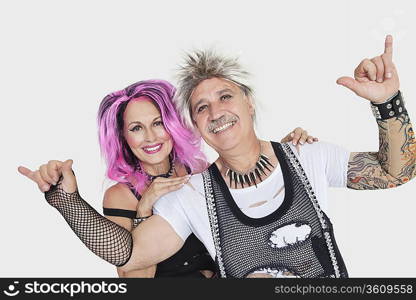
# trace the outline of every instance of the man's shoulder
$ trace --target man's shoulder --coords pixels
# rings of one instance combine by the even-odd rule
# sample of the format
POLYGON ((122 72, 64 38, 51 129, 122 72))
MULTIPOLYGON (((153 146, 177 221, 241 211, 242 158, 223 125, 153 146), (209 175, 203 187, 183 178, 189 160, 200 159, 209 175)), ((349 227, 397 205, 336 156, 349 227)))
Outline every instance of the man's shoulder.
POLYGON ((310 169, 314 169, 316 171, 321 170, 325 170, 327 166, 336 163, 340 163, 344 164, 348 162, 350 152, 343 147, 335 144, 323 141, 319 141, 312 144, 307 143, 303 145, 295 146, 291 143, 287 143, 293 152, 304 168, 310 169))
POLYGON ((188 196, 193 195, 204 195, 204 185, 202 173, 197 173, 199 174, 193 174, 190 178, 187 184, 185 184, 183 188, 181 190, 180 197, 186 199, 193 198, 188 196))
POLYGON ((202 173, 196 173, 198 174, 194 174, 190 177, 189 182, 190 183, 195 186, 196 184, 196 186, 200 186, 202 184, 203 186, 203 178, 202 173))
POLYGON ((303 145, 297 144, 299 145, 294 146, 291 142, 285 143, 290 146, 291 149, 295 154, 298 158, 315 157, 321 157, 327 153, 333 151, 346 151, 344 148, 338 145, 324 141, 319 141, 311 144, 307 143, 303 145))

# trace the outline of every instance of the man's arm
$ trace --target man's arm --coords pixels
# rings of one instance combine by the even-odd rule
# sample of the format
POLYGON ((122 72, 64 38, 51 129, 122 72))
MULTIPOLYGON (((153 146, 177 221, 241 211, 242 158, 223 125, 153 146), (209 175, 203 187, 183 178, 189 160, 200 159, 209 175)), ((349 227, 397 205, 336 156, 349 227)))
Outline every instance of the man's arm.
POLYGON ((376 117, 379 129, 379 152, 354 152, 350 154, 347 176, 348 180, 347 187, 354 189, 383 189, 397 186, 407 182, 415 176, 416 151, 415 138, 411 123, 399 91, 399 77, 395 66, 392 60, 393 52, 393 39, 391 35, 386 35, 384 53, 371 59, 363 59, 354 72, 354 78, 343 76, 338 79, 337 83, 346 87, 362 98, 371 101, 374 115, 376 117))
POLYGON ((416 142, 414 132, 407 112, 400 115, 386 120, 377 120, 379 131, 379 152, 352 152, 349 159, 347 176, 348 180, 347 186, 352 189, 362 190, 369 189, 384 189, 398 186, 407 182, 416 176, 416 142))

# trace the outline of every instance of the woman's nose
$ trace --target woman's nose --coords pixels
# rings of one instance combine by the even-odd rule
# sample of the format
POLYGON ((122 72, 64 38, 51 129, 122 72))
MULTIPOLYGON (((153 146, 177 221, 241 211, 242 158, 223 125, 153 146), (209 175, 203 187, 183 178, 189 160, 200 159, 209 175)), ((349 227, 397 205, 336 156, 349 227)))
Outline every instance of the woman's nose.
POLYGON ((150 129, 146 131, 146 141, 149 142, 153 142, 155 140, 155 136, 156 136, 152 129, 150 129))

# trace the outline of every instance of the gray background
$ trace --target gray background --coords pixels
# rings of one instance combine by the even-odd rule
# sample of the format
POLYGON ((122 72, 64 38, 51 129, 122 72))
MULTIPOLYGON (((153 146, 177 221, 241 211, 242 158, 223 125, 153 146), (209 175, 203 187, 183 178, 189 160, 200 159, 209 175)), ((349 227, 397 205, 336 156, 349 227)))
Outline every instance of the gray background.
MULTIPOLYGON (((278 140, 297 126, 301 126, 320 139, 344 146, 352 151, 376 151, 378 147, 378 131, 367 101, 359 98, 345 88, 334 83, 342 75, 352 75, 354 69, 363 58, 379 55, 383 52, 385 34, 390 33, 394 38, 394 61, 399 71, 402 90, 407 100, 407 108, 416 123, 416 92, 414 81, 416 42, 414 1, 116 1, 14 1, 1 1, 0 8, 1 145, 1 191, 0 227, 2 240, 0 250, 0 276, 21 277, 31 276, 48 277, 116 277, 115 268, 91 253, 68 228, 62 217, 47 204, 35 185, 17 172, 18 164, 34 168, 51 159, 73 158, 81 195, 100 212, 103 192, 112 183, 104 179, 104 161, 100 158, 96 130, 96 114, 100 100, 109 92, 120 89, 138 80, 160 78, 171 80, 184 51, 196 48, 213 46, 226 53, 240 55, 242 61, 252 73, 258 101, 258 133, 262 138, 278 140)), ((352 277, 397 277, 416 276, 414 222, 416 181, 395 189, 382 191, 355 191, 344 189, 331 189, 329 211, 335 227, 336 237, 352 277)), ((207 149, 210 159, 216 155, 207 149)))

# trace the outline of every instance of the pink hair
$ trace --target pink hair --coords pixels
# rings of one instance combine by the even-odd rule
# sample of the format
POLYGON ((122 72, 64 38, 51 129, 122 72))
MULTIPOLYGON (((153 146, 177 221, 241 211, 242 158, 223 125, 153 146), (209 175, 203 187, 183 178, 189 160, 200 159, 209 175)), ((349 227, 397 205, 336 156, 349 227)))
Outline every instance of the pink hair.
POLYGON ((101 152, 107 163, 107 169, 106 173, 109 178, 115 181, 128 184, 139 194, 147 184, 148 178, 143 172, 140 166, 140 162, 131 150, 126 141, 123 134, 123 127, 124 123, 123 116, 126 107, 129 101, 135 98, 144 96, 151 99, 157 106, 161 114, 163 123, 166 130, 172 138, 173 144, 172 154, 174 159, 190 169, 191 173, 198 173, 203 171, 208 165, 205 154, 201 151, 201 138, 196 136, 191 129, 184 124, 173 104, 173 98, 176 91, 175 87, 168 82, 163 80, 148 80, 135 83, 122 90, 111 93, 104 98, 99 106, 98 117, 99 141, 101 152))

